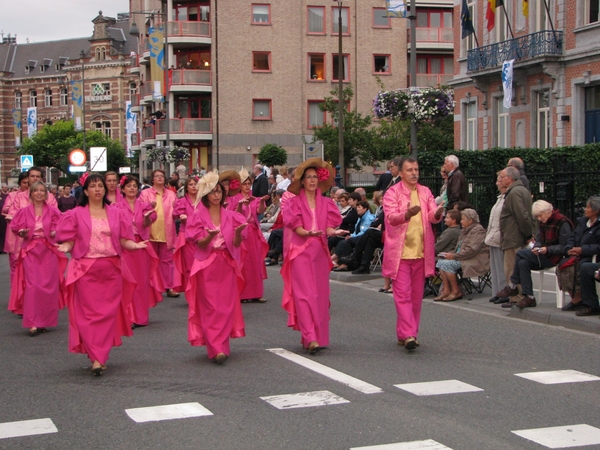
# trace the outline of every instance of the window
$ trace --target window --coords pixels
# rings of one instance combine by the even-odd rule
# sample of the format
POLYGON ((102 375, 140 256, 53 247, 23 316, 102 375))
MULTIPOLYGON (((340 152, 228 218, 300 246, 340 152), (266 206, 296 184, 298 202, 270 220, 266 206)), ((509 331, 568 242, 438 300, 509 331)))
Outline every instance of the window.
POLYGON ((308 77, 310 81, 326 81, 325 70, 325 54, 308 54, 308 64, 309 70, 308 77))
POLYGON ((111 95, 110 88, 110 84, 111 83, 108 82, 104 83, 92 83, 91 86, 91 95, 94 96, 107 96, 111 95))
POLYGON ((503 102, 503 98, 496 98, 497 112, 497 139, 496 146, 500 148, 508 148, 508 120, 509 118, 508 109, 505 108, 503 102))
POLYGON ((61 88, 59 92, 60 102, 60 106, 67 106, 68 98, 68 92, 66 88, 61 88))
POLYGON ((464 103, 463 108, 466 119, 465 128, 465 135, 464 139, 465 143, 464 148, 468 150, 477 150, 477 106, 476 102, 470 102, 468 103, 464 103))
POLYGON ((207 22, 210 21, 210 6, 208 1, 196 1, 188 2, 178 1, 173 1, 173 21, 190 21, 194 22, 199 21, 207 22))
POLYGON ((452 12, 448 11, 432 10, 417 10, 417 28, 452 28, 452 12))
POLYGON ((496 25, 494 30, 492 30, 496 32, 496 42, 502 42, 507 40, 511 38, 510 33, 509 25, 506 18, 512 16, 512 7, 508 1, 501 7, 497 8, 496 15, 496 25), (505 8, 505 12, 500 9, 505 8))
MULTIPOLYGON (((349 8, 345 7, 341 7, 342 25, 342 34, 349 35, 349 8)), ((333 6, 332 11, 332 34, 339 34, 338 28, 339 23, 339 8, 333 6)))
POLYGON ((253 120, 272 120, 272 103, 270 99, 253 99, 253 120))
POLYGON ((434 86, 446 84, 453 78, 454 63, 453 59, 450 57, 438 55, 429 55, 425 56, 417 56, 417 86, 434 86))
POLYGON ((22 93, 20 92, 15 92, 15 99, 14 106, 15 104, 15 109, 21 109, 22 107, 22 93))
MULTIPOLYGON (((536 5, 536 19, 537 31, 545 31, 551 29, 547 11, 545 6, 544 1, 539 1, 535 3, 536 5)), ((553 15, 555 4, 554 0, 546 0, 548 8, 548 10, 552 16, 552 22, 557 23, 553 15)), ((595 8, 598 8, 598 0, 595 0, 596 5, 595 8)))
POLYGON ((314 128, 323 126, 325 124, 326 112, 321 110, 320 107, 324 102, 322 101, 308 101, 308 128, 314 128))
POLYGON ((599 21, 600 17, 600 2, 597 0, 585 0, 585 4, 586 24, 595 23, 599 21))
POLYGON ((96 122, 92 122, 92 130, 101 132, 106 135, 106 136, 111 137, 111 122, 109 121, 94 121, 96 122))
POLYGON ((307 34, 325 34, 325 7, 321 6, 309 6, 307 13, 307 34))
POLYGON ((373 64, 374 62, 373 69, 374 73, 383 74, 391 74, 391 70, 390 61, 391 55, 373 55, 373 64))
POLYGON ((48 89, 46 89, 44 95, 45 93, 44 97, 45 107, 51 107, 52 105, 52 90, 48 89))
MULTIPOLYGON (((349 66, 348 61, 349 55, 345 54, 343 57, 342 63, 343 81, 349 82, 349 66)), ((333 54, 333 62, 332 66, 333 68, 332 81, 338 81, 339 65, 338 60, 339 62, 338 54, 333 54)))
POLYGON ((536 146, 539 148, 548 148, 550 140, 550 104, 549 91, 545 90, 537 93, 536 105, 537 109, 537 135, 536 146))
POLYGON ((133 100, 134 96, 138 93, 137 86, 135 82, 131 82, 130 84, 129 82, 129 92, 130 100, 133 100))
POLYGON ((387 17, 387 8, 373 8, 373 28, 391 28, 391 18, 387 17))
POLYGON ((102 61, 106 59, 106 50, 104 46, 100 47, 97 47, 95 50, 95 59, 98 61, 102 61))
MULTIPOLYGON (((467 56, 467 51, 476 48, 475 33, 471 33, 467 38, 461 40, 461 46, 462 56, 465 57, 467 56)), ((474 27, 475 27, 477 23, 477 19, 475 15, 475 0, 468 0, 468 7, 474 27)))
POLYGON ((271 72, 271 52, 253 52, 253 65, 252 72, 271 72))
POLYGON ((34 90, 30 92, 29 106, 32 107, 37 107, 37 92, 34 90))
POLYGON ((270 25, 271 23, 270 8, 270 4, 252 4, 252 24, 265 25, 270 25))

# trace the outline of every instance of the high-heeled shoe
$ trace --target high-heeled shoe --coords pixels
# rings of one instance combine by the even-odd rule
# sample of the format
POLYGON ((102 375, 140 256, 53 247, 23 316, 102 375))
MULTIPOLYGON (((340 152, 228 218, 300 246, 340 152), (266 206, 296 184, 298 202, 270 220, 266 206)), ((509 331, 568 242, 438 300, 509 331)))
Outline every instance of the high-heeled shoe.
POLYGON ((321 349, 317 341, 311 341, 313 342, 309 343, 308 349, 308 353, 313 355, 320 351, 321 349))

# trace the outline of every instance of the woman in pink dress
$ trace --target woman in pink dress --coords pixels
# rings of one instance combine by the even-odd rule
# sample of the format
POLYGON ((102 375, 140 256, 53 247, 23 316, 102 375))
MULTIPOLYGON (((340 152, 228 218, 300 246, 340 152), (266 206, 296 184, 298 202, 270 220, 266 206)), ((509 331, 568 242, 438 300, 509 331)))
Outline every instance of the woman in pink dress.
MULTIPOLYGON (((127 312, 133 328, 147 326, 149 322, 149 310, 162 300, 163 287, 158 267, 159 263, 158 257, 151 246, 147 246, 144 250, 124 250, 122 255, 137 284, 127 312)), ((140 186, 139 181, 135 176, 122 176, 119 184, 123 193, 122 199, 114 205, 120 210, 125 221, 132 226, 135 242, 143 242, 149 240, 149 228, 157 216, 151 203, 143 202, 137 198, 140 186)))
POLYGON ((176 269, 174 276, 175 291, 182 292, 186 290, 189 278, 190 269, 194 258, 195 248, 195 244, 186 240, 185 232, 187 220, 193 215, 196 209, 197 194, 198 190, 197 186, 198 178, 194 176, 189 176, 184 183, 184 190, 185 194, 182 198, 178 198, 175 202, 173 209, 173 218, 180 221, 179 233, 175 245, 175 249, 173 257, 176 269))
POLYGON ((46 332, 48 327, 56 327, 58 323, 58 312, 63 303, 59 285, 64 281, 64 274, 67 263, 67 258, 55 248, 54 236, 57 224, 61 216, 60 212, 56 207, 45 204, 49 193, 44 183, 37 181, 30 187, 30 196, 32 203, 28 206, 17 211, 10 224, 12 232, 19 235, 22 239, 21 249, 18 256, 14 281, 12 285, 8 309, 14 313, 23 315, 23 327, 29 328, 29 335, 34 336, 46 332))
POLYGON ((19 191, 14 191, 10 192, 3 206, 2 213, 5 217, 8 224, 5 237, 4 252, 8 253, 10 272, 10 281, 12 286, 14 276, 19 252, 21 247, 22 239, 10 229, 10 222, 12 218, 9 213, 18 192, 25 191, 29 189, 28 172, 20 172, 18 179, 19 191))
POLYGON ((122 194, 119 188, 118 175, 115 171, 109 171, 104 174, 105 181, 107 188, 107 193, 106 197, 111 204, 116 204, 122 200, 122 194))
POLYGON ((243 303, 250 302, 265 303, 263 280, 268 277, 264 260, 269 249, 268 245, 261 231, 258 215, 263 214, 266 208, 265 201, 269 199, 269 194, 259 199, 251 196, 252 183, 247 170, 243 169, 239 172, 241 183, 241 191, 236 195, 230 197, 228 203, 228 209, 242 214, 249 224, 246 238, 243 244, 244 252, 242 256, 242 272, 245 284, 241 297, 243 303))
POLYGON ((229 197, 235 196, 240 192, 241 188, 241 182, 239 173, 233 170, 229 170, 223 172, 219 174, 219 182, 225 190, 224 194, 225 200, 224 207, 227 208, 228 206, 229 197))
POLYGON ((112 347, 121 345, 121 336, 132 336, 131 325, 126 314, 128 304, 131 300, 135 286, 135 280, 121 257, 123 248, 128 250, 143 249, 147 246, 145 242, 134 242, 131 223, 127 223, 119 209, 108 204, 106 197, 106 185, 103 177, 97 174, 91 174, 85 179, 80 206, 64 214, 58 223, 56 235, 59 251, 70 252, 72 256, 68 266, 66 284, 66 303, 69 310, 69 350, 74 353, 86 353, 92 363, 92 373, 96 376, 102 375, 112 347))
POLYGON ((226 209, 222 206, 225 200, 223 186, 219 184, 217 172, 209 172, 200 179, 198 196, 200 200, 197 210, 187 222, 186 231, 186 238, 196 245, 196 249, 186 296, 189 305, 188 324, 188 339, 192 346, 206 346, 209 358, 221 365, 230 354, 229 338, 240 338, 245 336, 244 323, 240 301, 240 295, 243 285, 243 280, 240 268, 241 259, 240 246, 247 223, 244 217, 240 214, 226 209))
POLYGON ((335 235, 335 229, 342 221, 338 208, 332 200, 322 195, 333 183, 334 171, 330 165, 319 158, 313 158, 305 161, 296 168, 294 180, 287 189, 296 196, 288 199, 283 210, 284 234, 289 235, 290 240, 284 251, 284 262, 281 272, 284 283, 282 306, 288 313, 288 326, 301 331, 301 344, 312 354, 329 345, 330 296, 329 275, 332 265, 326 237, 335 235))

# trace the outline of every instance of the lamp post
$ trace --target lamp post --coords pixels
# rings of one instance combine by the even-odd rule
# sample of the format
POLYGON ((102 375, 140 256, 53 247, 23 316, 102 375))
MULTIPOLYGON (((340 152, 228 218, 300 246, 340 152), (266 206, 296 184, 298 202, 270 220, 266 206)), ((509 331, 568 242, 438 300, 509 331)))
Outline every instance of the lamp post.
MULTIPOLYGON (((411 0, 410 9, 410 17, 409 15, 410 23, 411 42, 410 51, 410 74, 411 86, 408 91, 412 92, 416 86, 416 21, 417 17, 416 4, 416 0, 411 0)), ((417 158, 417 124, 413 116, 411 120, 410 135, 411 133, 411 157, 417 158)))
POLYGON ((86 126, 85 122, 86 118, 85 101, 85 54, 84 50, 80 50, 81 67, 81 71, 82 81, 81 88, 82 108, 82 112, 83 118, 82 122, 83 142, 83 151, 86 152, 86 126))
POLYGON ((338 187, 342 187, 345 180, 344 145, 344 118, 343 113, 344 109, 343 88, 343 76, 344 72, 343 59, 342 26, 342 0, 333 0, 337 1, 338 7, 338 145, 339 157, 338 155, 339 176, 338 187))

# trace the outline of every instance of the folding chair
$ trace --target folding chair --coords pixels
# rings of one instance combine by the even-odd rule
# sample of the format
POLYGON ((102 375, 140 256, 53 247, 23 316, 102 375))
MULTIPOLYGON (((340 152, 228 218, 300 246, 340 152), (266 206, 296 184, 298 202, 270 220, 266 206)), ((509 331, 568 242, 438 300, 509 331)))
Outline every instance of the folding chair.
POLYGON ((383 249, 381 248, 377 248, 374 253, 374 254, 373 258, 371 262, 370 269, 372 271, 376 269, 381 267, 383 255, 383 249))

